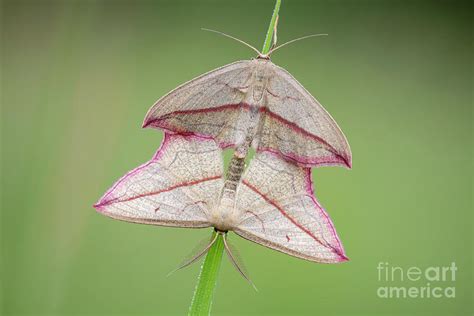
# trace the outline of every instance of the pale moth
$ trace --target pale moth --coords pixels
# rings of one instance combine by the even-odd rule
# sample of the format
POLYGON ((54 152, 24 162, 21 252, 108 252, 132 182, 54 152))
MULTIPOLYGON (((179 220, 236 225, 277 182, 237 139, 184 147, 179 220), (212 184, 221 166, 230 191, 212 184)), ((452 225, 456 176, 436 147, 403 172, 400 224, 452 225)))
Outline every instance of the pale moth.
MULTIPOLYGON (((98 211, 110 217, 131 222, 166 226, 200 228, 213 227, 224 236, 225 248, 230 258, 240 271, 226 241, 226 232, 232 231, 244 238, 293 256, 320 263, 335 263, 347 260, 344 250, 328 215, 314 197, 311 179, 311 166, 336 165, 351 167, 351 150, 344 135, 334 120, 313 96, 285 70, 270 61, 270 53, 294 40, 274 48, 266 55, 258 53, 258 57, 249 61, 239 61, 217 69, 196 78, 175 89, 157 101, 146 115, 143 126, 166 130, 164 141, 152 160, 126 174, 95 205, 98 211), (235 148, 227 173, 223 171, 222 148, 235 148), (258 152, 245 170, 245 160, 252 145, 258 152)), ((183 265, 194 262, 210 248, 217 238, 214 238, 205 248, 183 265)))
MULTIPOLYGON (((166 133, 161 147, 150 161, 126 174, 103 196, 95 206, 99 212, 113 218, 132 222, 165 226, 198 228, 213 227, 218 231, 224 233, 231 231, 247 239, 297 257, 321 263, 334 263, 347 260, 343 249, 330 218, 314 197, 312 188, 310 168, 298 166, 268 152, 257 153, 241 177, 234 179, 233 174, 241 173, 244 165, 231 165, 226 177, 223 172, 222 151, 214 140, 191 135, 187 136, 166 133)), ((213 241, 194 260, 211 246, 213 241)))
MULTIPOLYGON (((351 168, 352 157, 349 145, 343 133, 330 115, 312 95, 288 72, 270 61, 270 54, 294 40, 274 48, 266 55, 262 54, 255 48, 245 43, 258 53, 257 59, 238 61, 206 73, 180 86, 158 100, 150 109, 145 118, 143 126, 161 129, 178 134, 190 134, 213 138, 218 142, 221 148, 234 147, 238 155, 245 156, 250 145, 254 146, 260 152, 272 152, 300 165, 307 166, 338 165, 351 168)), ((217 32, 234 39, 229 35, 217 32)), ((295 40, 307 38, 307 36, 295 40)))

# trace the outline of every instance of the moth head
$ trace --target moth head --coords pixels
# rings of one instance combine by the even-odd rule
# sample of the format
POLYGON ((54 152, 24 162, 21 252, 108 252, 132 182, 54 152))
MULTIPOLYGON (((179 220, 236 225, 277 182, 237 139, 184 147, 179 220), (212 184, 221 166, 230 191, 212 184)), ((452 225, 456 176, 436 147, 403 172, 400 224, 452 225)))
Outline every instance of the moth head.
POLYGON ((257 57, 256 58, 256 59, 269 60, 270 60, 270 56, 269 54, 265 54, 259 53, 257 57))

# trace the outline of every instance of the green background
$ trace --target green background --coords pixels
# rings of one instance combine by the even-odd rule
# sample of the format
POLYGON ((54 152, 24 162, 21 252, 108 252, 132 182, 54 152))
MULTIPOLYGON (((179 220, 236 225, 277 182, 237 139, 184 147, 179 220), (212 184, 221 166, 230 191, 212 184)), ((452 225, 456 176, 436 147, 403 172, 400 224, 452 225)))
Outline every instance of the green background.
MULTIPOLYGON (((2 6, 1 116, 2 146, 1 262, 2 313, 6 315, 181 315, 187 312, 199 269, 199 264, 165 277, 200 240, 209 236, 211 230, 174 229, 118 222, 97 214, 91 206, 120 175, 150 158, 161 142, 162 132, 140 128, 143 117, 153 102, 172 88, 204 72, 233 61, 254 57, 254 53, 244 46, 214 34, 200 31, 203 26, 231 33, 261 48, 274 1, 3 1, 2 6)), ((331 36, 306 40, 277 52, 271 60, 289 70, 331 113, 347 135, 353 151, 353 170, 322 168, 313 171, 317 196, 332 217, 351 262, 337 265, 319 265, 282 254, 233 236, 229 237, 239 249, 260 292, 256 293, 224 258, 213 307, 214 315, 463 315, 473 314, 472 210, 472 86, 472 2, 446 1, 286 1, 281 5, 279 29, 279 43, 309 33, 327 32, 331 36), (456 299, 383 299, 376 296, 377 288, 388 284, 378 280, 376 267, 380 261, 403 267, 445 266, 455 262, 458 268, 455 282, 431 282, 432 286, 456 286, 456 299)), ((403 282, 388 285, 421 286, 427 282, 403 282)))

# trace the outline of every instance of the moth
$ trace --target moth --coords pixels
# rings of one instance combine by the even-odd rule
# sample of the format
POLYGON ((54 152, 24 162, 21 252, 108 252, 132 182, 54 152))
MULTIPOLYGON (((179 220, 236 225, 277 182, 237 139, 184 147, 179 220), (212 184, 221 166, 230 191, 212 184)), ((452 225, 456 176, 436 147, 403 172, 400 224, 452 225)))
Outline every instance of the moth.
POLYGON ((324 34, 311 35, 293 40, 274 48, 264 55, 250 45, 229 35, 216 31, 205 29, 234 39, 250 47, 258 53, 257 59, 238 61, 206 73, 176 88, 158 100, 149 110, 144 120, 143 127, 158 128, 172 133, 210 137, 216 140, 221 148, 233 147, 242 155, 246 155, 249 147, 253 146, 259 152, 271 152, 299 165, 308 166, 336 165, 351 168, 352 162, 352 154, 345 136, 332 117, 312 95, 287 71, 271 62, 270 55, 278 49, 297 40, 324 34))
MULTIPOLYGON (((310 168, 314 166, 335 165, 351 168, 352 160, 350 148, 344 135, 334 120, 313 96, 285 70, 270 61, 270 53, 303 37, 273 48, 268 54, 263 54, 251 46, 238 40, 258 52, 257 58, 246 61, 239 61, 212 71, 182 85, 158 100, 147 113, 143 126, 165 130, 164 141, 152 160, 126 174, 94 205, 98 211, 110 217, 131 222, 166 226, 200 228, 211 227, 224 236, 224 245, 230 259, 245 278, 249 280, 237 263, 227 243, 227 232, 232 231, 244 238, 299 258, 322 263, 336 263, 348 260, 331 220, 314 196, 310 168), (235 149, 226 174, 223 169, 222 150, 230 147, 235 149), (246 169, 245 160, 252 146, 258 152, 246 169)), ((216 240, 217 236, 183 266, 190 264, 206 253, 216 240)))
MULTIPOLYGON (((94 206, 100 213, 113 218, 130 222, 165 226, 198 228, 213 227, 224 236, 225 248, 235 265, 234 258, 227 244, 226 233, 231 230, 243 238, 296 257, 320 263, 336 263, 348 260, 329 216, 314 197, 310 168, 299 166, 268 152, 257 153, 241 177, 237 180, 224 175, 222 149, 214 140, 192 135, 186 136, 166 133, 162 145, 150 161, 129 172, 114 184, 94 206)), ((185 265, 196 260, 212 246, 215 239, 185 265)), ((244 167, 230 166, 230 172, 240 173, 244 167)))

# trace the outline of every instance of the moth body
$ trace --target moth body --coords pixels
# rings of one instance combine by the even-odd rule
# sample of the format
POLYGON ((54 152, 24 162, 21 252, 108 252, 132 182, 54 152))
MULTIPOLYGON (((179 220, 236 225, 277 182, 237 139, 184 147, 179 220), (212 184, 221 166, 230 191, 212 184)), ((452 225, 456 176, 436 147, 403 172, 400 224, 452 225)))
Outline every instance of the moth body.
POLYGON ((236 150, 229 164, 228 170, 225 177, 224 185, 221 192, 219 201, 217 204, 217 208, 212 211, 211 221, 214 227, 222 231, 232 230, 238 223, 239 218, 241 214, 236 206, 236 193, 241 181, 241 178, 245 168, 245 156, 246 156, 251 138, 247 135, 246 141, 240 146, 236 150))
POLYGON ((219 202, 216 206, 211 212, 210 222, 214 228, 220 231, 224 231, 224 232, 233 230, 238 223, 239 217, 239 213, 235 206, 235 199, 231 199, 227 197, 222 197, 219 202))
POLYGON ((258 107, 264 106, 264 97, 269 78, 271 74, 271 67, 272 63, 268 60, 256 58, 250 62, 254 64, 253 68, 254 68, 252 75, 250 94, 251 98, 248 98, 243 102, 248 101, 248 103, 258 107))
POLYGON ((250 62, 254 64, 252 72, 247 81, 242 89, 244 95, 241 102, 241 107, 238 118, 236 121, 236 147, 237 151, 242 152, 246 155, 249 146, 251 145, 255 148, 257 148, 258 144, 257 140, 259 132, 263 123, 264 116, 262 114, 266 101, 266 87, 272 72, 271 71, 270 61, 262 59, 255 59, 250 62))

